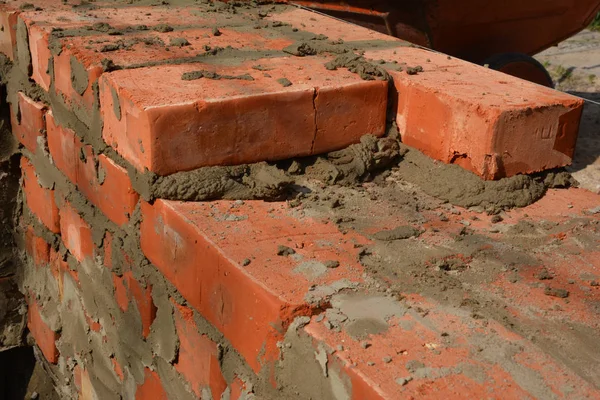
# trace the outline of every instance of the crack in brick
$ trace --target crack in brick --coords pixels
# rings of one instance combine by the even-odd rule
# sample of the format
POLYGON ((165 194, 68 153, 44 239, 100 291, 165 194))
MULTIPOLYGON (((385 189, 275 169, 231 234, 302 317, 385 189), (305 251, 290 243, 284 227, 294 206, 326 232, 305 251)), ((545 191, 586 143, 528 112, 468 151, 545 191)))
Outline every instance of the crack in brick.
POLYGON ((313 138, 311 144, 310 154, 312 155, 314 152, 315 143, 317 136, 318 132, 317 115, 316 100, 318 96, 318 88, 314 88, 312 102, 313 109, 314 115, 314 133, 313 138))

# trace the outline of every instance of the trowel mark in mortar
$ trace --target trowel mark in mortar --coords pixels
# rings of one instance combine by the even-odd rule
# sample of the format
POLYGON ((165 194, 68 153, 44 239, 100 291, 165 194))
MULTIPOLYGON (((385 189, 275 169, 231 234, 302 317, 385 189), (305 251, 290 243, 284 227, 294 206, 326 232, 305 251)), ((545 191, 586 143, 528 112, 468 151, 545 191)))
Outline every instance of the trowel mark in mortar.
POLYGON ((328 269, 326 265, 320 262, 316 261, 307 261, 299 264, 293 271, 296 273, 301 274, 310 279, 315 279, 327 273, 328 269))
POLYGON ((375 335, 387 331, 388 327, 388 319, 392 317, 401 317, 406 313, 407 309, 395 299, 377 295, 351 294, 343 294, 339 295, 334 295, 331 299, 331 305, 348 318, 348 322, 345 324, 344 328, 349 335, 357 340, 362 340, 367 338, 371 335, 375 335))

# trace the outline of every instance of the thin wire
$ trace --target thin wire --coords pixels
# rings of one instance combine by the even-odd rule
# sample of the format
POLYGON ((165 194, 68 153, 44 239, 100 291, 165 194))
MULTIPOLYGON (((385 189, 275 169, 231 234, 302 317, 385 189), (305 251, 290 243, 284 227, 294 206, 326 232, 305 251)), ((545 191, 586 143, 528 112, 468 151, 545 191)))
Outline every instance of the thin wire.
MULTIPOLYGON (((291 2, 293 3, 289 3, 294 6, 310 12, 336 20, 341 22, 355 26, 361 28, 365 28, 356 24, 324 13, 317 10, 312 9, 302 5, 291 2)), ((410 43, 412 46, 441 55, 447 55, 443 53, 436 50, 419 45, 410 43)), ((583 97, 569 93, 568 94, 572 96, 580 99, 584 101, 595 105, 600 106, 600 102, 599 102, 583 97)))

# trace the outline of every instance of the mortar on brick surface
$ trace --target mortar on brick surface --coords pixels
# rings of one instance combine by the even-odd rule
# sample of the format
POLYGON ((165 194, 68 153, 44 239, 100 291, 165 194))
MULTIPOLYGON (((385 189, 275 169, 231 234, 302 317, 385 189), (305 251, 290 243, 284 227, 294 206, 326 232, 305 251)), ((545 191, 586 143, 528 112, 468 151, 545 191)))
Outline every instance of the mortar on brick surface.
MULTIPOLYGON (((302 205, 305 212, 319 214, 324 206, 339 210, 340 228, 349 223, 354 212, 344 211, 345 197, 339 195, 337 204, 324 196, 357 188, 365 195, 359 185, 373 180, 383 192, 398 183, 385 184, 385 180, 391 177, 400 177, 402 182, 414 182, 427 193, 461 206, 479 206, 494 214, 506 208, 526 205, 541 197, 554 178, 542 183, 538 177, 521 177, 488 184, 460 169, 437 165, 413 150, 407 151, 399 146, 394 136, 378 140, 372 137, 365 137, 361 143, 344 150, 309 159, 283 161, 274 165, 266 163, 231 167, 211 167, 164 177, 140 174, 110 149, 105 149, 100 136, 101 124, 95 107, 92 120, 75 108, 75 115, 69 111, 64 100, 53 94, 48 100, 59 122, 71 127, 98 151, 103 151, 129 170, 131 176, 148 199, 157 198, 198 201, 218 199, 287 199, 291 194, 294 205, 302 205), (466 186, 455 187, 458 182, 466 186)), ((101 343, 101 333, 88 332, 91 343, 84 343, 83 334, 75 333, 77 348, 106 357, 112 354, 125 369, 124 393, 132 394, 143 379, 145 366, 153 365, 160 375, 168 393, 175 397, 189 397, 189 387, 171 365, 177 358, 178 346, 169 296, 184 304, 185 300, 148 262, 139 249, 139 209, 134 213, 128 226, 118 230, 96 209, 49 163, 42 148, 34 154, 24 152, 46 176, 42 177, 46 186, 67 193, 67 199, 92 227, 94 241, 99 250, 103 249, 106 231, 112 232, 113 274, 122 275, 126 262, 118 250, 123 249, 132 256, 136 277, 148 277, 153 287, 152 295, 159 309, 146 342, 140 338, 141 322, 133 304, 119 320, 123 326, 111 327, 105 332, 113 346, 122 339, 123 349, 115 349, 101 343)), ((297 398, 296 390, 317 398, 350 398, 351 388, 346 377, 328 363, 327 354, 333 350, 320 347, 315 350, 308 336, 298 332, 301 324, 290 326, 283 346, 291 345, 291 351, 285 350, 278 374, 281 392, 272 393, 267 372, 248 380, 255 381, 257 393, 271 394, 275 398, 297 398), (305 378, 299 383, 296 375, 299 365, 307 365, 305 378)), ((73 301, 83 302, 95 321, 107 322, 117 311, 110 274, 101 263, 102 255, 94 262, 87 260, 80 264, 68 256, 73 269, 80 273, 83 292, 81 298, 75 293, 75 282, 67 275, 66 291, 70 291, 73 301)), ((118 378, 106 361, 87 356, 77 361, 90 370, 83 378, 102 398, 110 398, 119 386, 118 378)), ((242 359, 210 324, 194 313, 197 324, 212 340, 222 345, 224 350, 220 365, 227 382, 232 381, 235 371, 250 376, 254 375, 242 359)), ((366 322, 363 314, 351 316, 348 328, 354 337, 361 338, 381 333, 387 314, 366 322)), ((342 283, 335 287, 315 288, 316 304, 324 305, 337 291, 352 288, 356 285, 342 283)), ((386 249, 390 255, 407 254, 406 262, 419 259, 406 251, 405 237, 392 240, 393 244, 386 249)), ((360 260, 374 272, 388 272, 393 268, 365 253, 360 260)), ((66 319, 81 332, 89 329, 81 308, 66 319)), ((211 59, 216 63, 233 63, 249 54, 224 53, 211 59)), ((436 200, 419 199, 415 208, 422 209, 431 204, 440 207, 436 200)), ((58 238, 38 227, 49 241, 66 253, 64 246, 55 244, 58 238)), ((10 83, 15 87, 26 87, 26 77, 22 74, 10 83)), ((365 68, 352 59, 338 67, 365 68)), ((334 296, 332 302, 343 311, 345 303, 334 296)), ((402 306, 394 303, 392 315, 402 314, 402 306)), ((424 282, 436 291, 439 283, 432 280, 424 282)), ((61 356, 69 355, 68 349, 61 344, 61 356)), ((63 359, 58 366, 66 370, 70 368, 63 359)), ((322 38, 312 46, 317 47, 326 41, 322 38)), ((403 196, 398 203, 407 201, 403 196)))
POLYGON ((276 164, 262 163, 230 167, 208 167, 161 177, 149 175, 141 181, 152 182, 144 186, 151 191, 140 191, 145 198, 161 198, 173 200, 202 201, 219 199, 242 200, 258 199, 278 200, 297 197, 299 203, 305 203, 318 195, 319 190, 313 187, 309 190, 307 182, 318 180, 326 185, 345 186, 351 187, 373 179, 384 186, 388 185, 384 180, 390 173, 400 180, 414 184, 429 195, 462 207, 478 207, 492 214, 516 207, 524 207, 540 199, 548 188, 573 186, 575 182, 567 172, 554 171, 533 175, 520 175, 495 181, 485 181, 458 166, 438 163, 425 156, 417 150, 409 148, 399 143, 392 127, 390 136, 379 139, 372 137, 363 137, 360 144, 352 145, 345 149, 317 157, 284 161, 276 164))
MULTIPOLYGON (((136 187, 147 198, 162 197, 171 199, 194 200, 203 200, 221 198, 238 198, 242 199, 261 198, 272 199, 281 197, 277 194, 281 187, 285 187, 289 184, 281 177, 272 179, 269 175, 281 175, 274 171, 270 174, 260 173, 259 175, 268 179, 265 183, 258 181, 260 187, 267 187, 260 193, 249 193, 235 181, 241 177, 245 177, 238 170, 233 174, 226 170, 222 171, 218 168, 209 172, 215 178, 208 180, 201 175, 205 174, 199 170, 193 172, 201 176, 190 175, 186 178, 178 174, 172 176, 178 183, 169 182, 169 179, 162 180, 158 186, 157 194, 148 193, 148 189, 141 190, 144 183, 136 187), (192 181, 198 178, 205 182, 209 182, 218 179, 228 183, 224 185, 234 188, 220 188, 223 184, 217 182, 214 192, 202 193, 205 189, 199 190, 195 184, 180 183, 186 180, 192 181)), ((402 44, 396 41, 370 43, 373 41, 358 44, 351 42, 333 42, 314 34, 300 30, 294 31, 293 27, 284 25, 275 28, 285 30, 290 37, 297 37, 299 43, 310 42, 316 53, 323 52, 350 52, 373 46, 377 47, 396 46, 402 44)), ((491 189, 494 195, 479 195, 480 188, 470 192, 481 200, 469 200, 457 198, 451 194, 454 188, 440 189, 439 183, 454 181, 462 182, 464 179, 439 180, 435 184, 427 185, 431 181, 430 177, 435 178, 438 174, 431 175, 427 174, 425 179, 420 179, 418 171, 414 174, 407 174, 407 180, 414 179, 427 186, 426 190, 459 205, 472 206, 476 205, 494 203, 498 198, 497 194, 505 193, 503 184, 501 189, 491 189)), ((63 108, 61 99, 55 98, 51 102, 58 120, 63 124, 74 128, 87 141, 91 142, 99 151, 103 151, 104 145, 100 139, 100 122, 96 116, 90 132, 84 128, 66 112, 57 112, 63 108)), ((509 208, 513 206, 523 206, 539 198, 545 189, 539 185, 525 178, 522 182, 505 182, 510 189, 524 193, 506 201, 500 200, 500 208, 509 208), (530 185, 532 194, 526 193, 530 185)), ((466 174, 462 178, 467 178, 476 187, 482 186, 474 178, 466 174)), ((332 66, 348 67, 344 62, 339 61, 332 66)), ((128 165, 120 157, 116 157, 120 164, 128 165)), ((70 31, 60 32, 60 36, 68 36, 70 31)), ((232 56, 224 55, 223 61, 231 60, 232 56)), ((220 60, 218 54, 210 59, 220 60)), ((250 178, 249 183, 253 184, 254 179, 250 178)), ((131 171, 131 175, 138 175, 131 171)), ((140 182, 138 178, 133 182, 140 182)), ((355 60, 349 56, 350 61, 355 60)), ((334 174, 339 173, 333 169, 334 174)), ((93 115, 98 115, 96 110, 93 115)), ((79 34, 75 31, 71 34, 79 34)), ((359 170, 364 167, 358 166, 359 170)), ((462 191, 456 190, 457 194, 462 191)), ((152 181, 152 179, 142 181, 152 181)))

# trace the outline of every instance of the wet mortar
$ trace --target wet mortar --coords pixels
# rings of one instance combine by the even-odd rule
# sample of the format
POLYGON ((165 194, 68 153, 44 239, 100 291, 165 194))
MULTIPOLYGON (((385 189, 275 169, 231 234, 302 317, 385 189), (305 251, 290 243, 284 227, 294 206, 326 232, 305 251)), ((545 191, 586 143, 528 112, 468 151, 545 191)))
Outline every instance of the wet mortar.
MULTIPOLYGON (((392 128, 383 139, 365 135, 359 143, 342 150, 318 156, 272 163, 203 168, 161 177, 129 171, 141 194, 150 201, 157 198, 188 201, 206 201, 219 199, 285 201, 304 215, 331 220, 342 231, 355 230, 373 239, 374 243, 361 251, 359 260, 373 279, 366 289, 379 294, 385 287, 396 301, 389 304, 379 296, 355 303, 355 297, 335 294, 326 313, 331 329, 345 329, 358 341, 387 330, 387 314, 368 318, 356 312, 357 304, 376 304, 378 312, 393 308, 389 315, 403 314, 406 306, 401 299, 405 293, 419 293, 451 306, 468 310, 476 318, 492 318, 526 337, 536 334, 540 327, 517 325, 501 301, 474 292, 466 302, 464 286, 493 281, 499 274, 518 271, 537 262, 533 254, 542 245, 535 232, 552 232, 556 227, 522 223, 496 242, 465 227, 457 232, 451 242, 433 248, 419 241, 420 235, 427 234, 425 212, 448 214, 460 211, 450 205, 468 208, 480 213, 497 215, 516 207, 524 207, 542 198, 548 188, 568 187, 576 183, 564 171, 555 171, 532 175, 521 175, 496 181, 485 181, 457 166, 440 164, 399 142, 398 133, 392 128), (368 231, 369 221, 357 211, 366 209, 379 200, 384 200, 408 217, 409 223, 373 233, 368 231)), ((412 74, 421 72, 423 68, 363 59, 360 48, 372 43, 347 43, 308 33, 287 25, 264 22, 257 27, 276 28, 297 39, 295 44, 282 51, 289 56, 307 57, 325 53, 335 57, 325 65, 329 69, 346 68, 367 80, 390 78, 381 65, 393 64, 396 69, 412 74)), ((598 334, 578 326, 569 346, 562 348, 550 339, 538 338, 541 347, 576 370, 584 362, 594 363, 586 355, 598 341, 598 334)), ((255 57, 281 56, 282 52, 254 52, 231 48, 227 49, 209 49, 196 56, 174 62, 208 62, 230 65, 255 57)), ((79 208, 88 210, 85 216, 93 223, 96 245, 102 246, 103 232, 109 226, 67 182, 53 176, 50 180, 72 194, 67 199, 79 208)), ((10 68, 8 60, 2 60, 2 78, 10 85, 24 91, 34 99, 55 105, 39 88, 27 81, 21 68, 10 68)), ((140 218, 136 215, 124 236, 117 236, 112 246, 128 249, 131 254, 142 254, 135 239, 140 218)), ((109 24, 89 26, 75 32, 53 31, 52 47, 60 51, 59 39, 88 32, 117 32, 109 24)), ((73 64, 73 85, 79 93, 88 86, 87 78, 78 62, 73 64)), ((247 79, 243 77, 224 76, 202 70, 193 72, 189 79, 247 79)), ((547 285, 547 295, 563 299, 568 297, 569 291, 547 285)), ((258 17, 284 9, 273 5, 255 6, 258 17)), ((241 6, 218 3, 207 6, 220 12, 241 6)), ((307 369, 307 377, 320 376, 322 366, 318 363, 307 369)), ((17 66, 27 69, 31 63, 25 55, 17 54, 17 66)), ((123 41, 105 52, 130 48, 132 43, 123 41)), ((160 32, 172 32, 174 27, 160 25, 148 28, 160 32)), ((293 255, 293 249, 282 245, 280 257, 293 255)), ((596 386, 600 381, 599 376, 582 371, 596 386)), ((124 165, 124 161, 109 149, 99 148, 124 165)), ((323 265, 326 269, 339 267, 339 261, 332 260, 323 265)), ((290 337, 294 349, 311 347, 296 345, 302 338, 290 337)), ((287 78, 277 78, 282 87, 292 84, 287 78)), ((593 229, 586 234, 597 240, 598 231, 593 229)), ((41 165, 43 156, 28 155, 41 165)), ((333 292, 357 290, 349 285, 333 292)), ((415 365, 411 372, 423 371, 424 365, 415 365)), ((282 369, 295 358, 286 356, 282 369)), ((412 380, 411 376, 402 378, 403 386, 412 380)), ((184 39, 170 46, 186 46, 184 39)), ((126 68, 157 65, 151 62, 126 68)), ((157 41, 149 40, 147 44, 165 46, 157 41)), ((144 259, 134 261, 145 269, 144 259)), ((27 42, 20 30, 18 41, 27 42)), ((330 389, 321 388, 316 397, 330 389)), ((48 166, 48 175, 57 173, 48 166)), ((338 387, 343 391, 346 383, 342 382, 338 387)), ((115 270, 120 270, 117 258, 115 270)), ((124 68, 113 64, 111 68, 124 68)))

